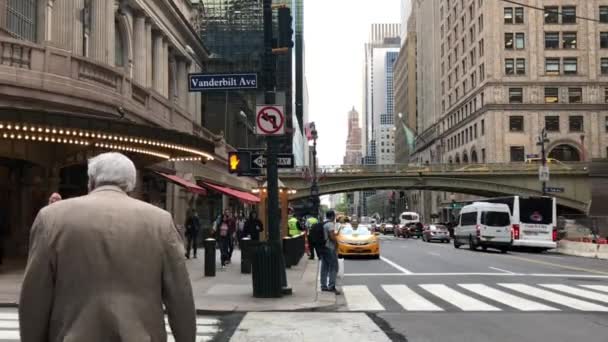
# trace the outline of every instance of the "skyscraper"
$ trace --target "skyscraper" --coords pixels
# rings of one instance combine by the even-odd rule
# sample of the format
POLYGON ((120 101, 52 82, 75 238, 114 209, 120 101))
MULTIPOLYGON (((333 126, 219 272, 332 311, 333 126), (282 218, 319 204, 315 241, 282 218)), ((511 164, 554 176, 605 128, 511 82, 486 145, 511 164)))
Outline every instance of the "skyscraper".
POLYGON ((362 160, 361 130, 359 122, 359 114, 354 107, 348 114, 348 135, 346 143, 346 151, 343 160, 343 165, 354 165, 361 164, 362 160))

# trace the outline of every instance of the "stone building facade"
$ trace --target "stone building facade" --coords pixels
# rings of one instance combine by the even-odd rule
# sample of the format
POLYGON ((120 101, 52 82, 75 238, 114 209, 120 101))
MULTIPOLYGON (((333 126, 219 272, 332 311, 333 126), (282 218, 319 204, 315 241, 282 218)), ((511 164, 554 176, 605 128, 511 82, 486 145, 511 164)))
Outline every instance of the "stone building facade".
MULTIPOLYGON (((188 92, 188 74, 204 70, 208 52, 189 23, 191 4, 189 0, 34 0, 12 1, 0 0, 0 223, 8 255, 22 255, 26 253, 29 227, 38 210, 43 206, 52 191, 60 191, 66 198, 86 193, 86 159, 103 151, 116 150, 128 154, 138 166, 138 187, 133 195, 169 210, 178 224, 183 224, 186 210, 205 200, 166 180, 162 174, 171 175, 179 182, 204 181, 248 190, 253 182, 229 176, 225 170, 226 151, 232 149, 201 125, 201 95, 188 92)), ((210 216, 228 200, 220 196, 215 204, 204 203, 203 218, 210 216)))

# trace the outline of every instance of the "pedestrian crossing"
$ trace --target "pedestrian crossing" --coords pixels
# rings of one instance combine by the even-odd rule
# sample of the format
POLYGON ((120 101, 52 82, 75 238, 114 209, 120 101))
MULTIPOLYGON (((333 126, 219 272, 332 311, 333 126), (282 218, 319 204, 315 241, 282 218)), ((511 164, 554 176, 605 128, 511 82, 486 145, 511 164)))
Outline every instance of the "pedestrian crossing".
POLYGON ((594 285, 580 284, 574 285, 542 283, 538 284, 508 283, 485 284, 477 283, 447 284, 430 284, 405 285, 401 284, 365 285, 348 285, 342 287, 346 303, 344 307, 345 311, 381 312, 386 311, 439 312, 461 311, 468 312, 561 312, 581 311, 586 312, 608 312, 608 285, 594 285))
MULTIPOLYGON (((18 314, 17 309, 4 309, 0 313, 0 342, 11 342, 20 341, 19 326, 18 314)), ((200 316, 196 318, 197 332, 196 342, 205 342, 212 341, 220 332, 220 320, 216 317, 209 316, 203 317, 200 316)), ((165 318, 165 323, 167 335, 167 342, 175 342, 167 318, 165 318)))

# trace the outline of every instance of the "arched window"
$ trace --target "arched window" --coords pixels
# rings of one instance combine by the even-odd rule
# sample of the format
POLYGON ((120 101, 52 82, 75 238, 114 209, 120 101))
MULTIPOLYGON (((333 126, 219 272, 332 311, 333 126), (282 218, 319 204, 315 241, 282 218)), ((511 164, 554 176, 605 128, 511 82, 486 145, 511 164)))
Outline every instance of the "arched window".
POLYGON ((547 157, 561 161, 566 162, 576 162, 581 161, 580 154, 578 150, 574 147, 570 145, 566 144, 562 144, 553 148, 547 157))
POLYGON ((471 153, 471 162, 474 163, 478 163, 478 157, 476 151, 477 150, 472 150, 471 153))
POLYGON ((453 159, 450 155, 449 160, 449 164, 452 164, 453 163, 453 159))
POLYGON ((122 28, 119 22, 117 20, 115 23, 115 59, 114 64, 118 67, 125 67, 126 55, 125 40, 124 40, 122 28))
POLYGON ((455 162, 456 164, 460 164, 460 157, 458 153, 456 156, 455 162))
POLYGON ((464 154, 463 155, 462 160, 464 164, 465 162, 465 164, 469 162, 468 157, 468 155, 466 151, 462 153, 464 154))
POLYGON ((0 7, 6 13, 0 13, 0 24, 13 36, 18 39, 22 39, 36 42, 37 30, 38 0, 6 0, 4 1, 0 1, 0 4, 5 3, 5 7, 3 6, 0 7), (2 20, 6 17, 6 21, 2 20))

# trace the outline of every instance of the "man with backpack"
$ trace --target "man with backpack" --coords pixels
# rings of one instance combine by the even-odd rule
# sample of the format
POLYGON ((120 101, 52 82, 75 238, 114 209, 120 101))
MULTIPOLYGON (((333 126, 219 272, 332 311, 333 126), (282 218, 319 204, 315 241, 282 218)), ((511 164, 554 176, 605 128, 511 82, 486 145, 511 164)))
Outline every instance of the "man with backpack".
POLYGON ((338 269, 338 261, 336 232, 335 221, 336 216, 334 211, 331 210, 326 213, 326 219, 323 225, 323 241, 316 240, 317 234, 314 225, 313 228, 313 234, 315 234, 315 242, 318 242, 321 247, 321 272, 320 276, 321 290, 323 291, 334 292, 336 295, 341 293, 335 288, 338 269))
POLYGON ((315 216, 311 216, 306 219, 305 224, 307 234, 307 238, 309 249, 309 259, 314 261, 315 255, 315 250, 319 259, 321 258, 320 249, 321 246, 315 241, 315 236, 313 236, 313 227, 317 226, 316 231, 318 236, 321 231, 321 240, 323 237, 323 225, 319 223, 319 221, 315 216))

